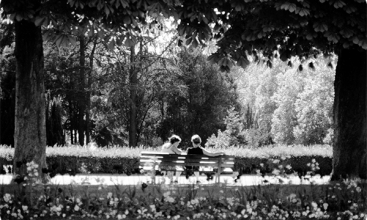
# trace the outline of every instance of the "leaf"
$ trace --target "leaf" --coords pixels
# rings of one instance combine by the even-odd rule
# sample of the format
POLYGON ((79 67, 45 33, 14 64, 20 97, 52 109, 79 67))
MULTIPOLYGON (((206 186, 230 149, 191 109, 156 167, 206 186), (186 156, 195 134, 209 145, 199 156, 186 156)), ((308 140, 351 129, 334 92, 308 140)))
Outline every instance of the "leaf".
POLYGON ((316 32, 324 32, 328 30, 328 26, 326 24, 320 23, 315 23, 313 26, 316 32))
POLYGON ((124 16, 123 19, 124 24, 128 25, 131 24, 131 20, 130 16, 124 16))
POLYGON ((46 20, 47 20, 46 17, 41 16, 37 16, 34 22, 36 26, 47 25, 46 20))
POLYGON ((19 14, 16 14, 15 17, 16 20, 19 21, 23 20, 23 16, 19 14))
POLYGON ((298 14, 303 17, 304 16, 306 16, 310 14, 310 11, 307 9, 303 8, 299 10, 298 14))
POLYGON ((125 40, 124 44, 126 45, 124 46, 130 47, 135 45, 135 41, 130 37, 127 37, 125 40))
POLYGON ((191 45, 193 48, 197 48, 199 44, 196 38, 195 38, 192 43, 191 45))
POLYGON ((267 60, 266 65, 267 67, 272 68, 273 66, 272 62, 269 60, 267 60))
POLYGON ((311 70, 315 71, 315 67, 313 63, 314 62, 310 62, 308 65, 310 69, 313 69, 311 70))
POLYGON ((244 57, 238 60, 240 61, 237 62, 237 66, 238 65, 245 69, 250 64, 249 60, 245 57, 244 57))
POLYGON ((334 7, 337 8, 341 8, 345 6, 346 5, 343 1, 339 0, 339 1, 334 2, 334 7))
POLYGON ((297 8, 296 4, 287 2, 283 3, 280 7, 280 9, 287 10, 291 12, 295 12, 297 8))
POLYGON ((292 61, 288 61, 287 65, 290 67, 293 67, 293 65, 292 61))
POLYGON ((76 37, 63 34, 61 35, 56 36, 55 42, 58 47, 66 47, 70 45, 71 43, 71 45, 75 45, 76 43, 76 37))

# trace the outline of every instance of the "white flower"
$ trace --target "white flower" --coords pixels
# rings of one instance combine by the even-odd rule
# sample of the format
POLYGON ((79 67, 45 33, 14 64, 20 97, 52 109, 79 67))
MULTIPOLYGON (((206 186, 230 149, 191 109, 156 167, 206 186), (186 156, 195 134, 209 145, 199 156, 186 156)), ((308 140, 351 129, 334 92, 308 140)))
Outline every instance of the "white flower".
POLYGON ((79 211, 80 209, 78 205, 75 205, 74 209, 75 211, 79 211))
POLYGON ((311 206, 315 209, 317 209, 317 203, 312 201, 311 204, 311 206))
POLYGON ((22 205, 22 207, 23 211, 27 211, 28 210, 28 206, 24 205, 22 205))
POLYGON ((274 169, 272 172, 272 174, 277 175, 279 175, 280 171, 278 169, 274 169))
POLYGON ((112 194, 113 196, 112 192, 109 192, 107 195, 108 200, 110 198, 112 198, 112 194))
POLYGON ((156 208, 155 205, 150 205, 150 207, 152 211, 152 212, 156 212, 156 208))
POLYGON ((326 203, 323 204, 324 210, 327 210, 328 206, 328 204, 326 203))
POLYGON ((7 203, 8 202, 11 200, 11 195, 7 193, 3 196, 5 202, 7 203))
POLYGON ((297 195, 293 193, 289 195, 288 198, 290 200, 291 200, 297 197, 297 195))

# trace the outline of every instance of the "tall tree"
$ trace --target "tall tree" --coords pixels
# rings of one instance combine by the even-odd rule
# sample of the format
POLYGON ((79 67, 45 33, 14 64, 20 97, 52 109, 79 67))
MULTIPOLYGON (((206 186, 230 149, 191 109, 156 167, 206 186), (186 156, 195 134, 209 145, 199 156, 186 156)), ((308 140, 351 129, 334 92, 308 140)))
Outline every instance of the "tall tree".
POLYGON ((366 87, 366 53, 367 47, 366 24, 366 10, 367 6, 365 0, 352 0, 347 2, 340 0, 282 0, 278 1, 272 0, 265 1, 261 0, 229 1, 213 0, 215 1, 199 1, 194 4, 190 1, 183 1, 183 7, 179 8, 181 21, 178 31, 187 37, 194 44, 202 43, 213 36, 219 39, 218 44, 218 50, 210 59, 220 64, 224 70, 235 64, 243 66, 248 66, 250 56, 263 60, 271 66, 271 61, 274 56, 279 56, 284 62, 294 55, 302 59, 322 53, 328 55, 334 52, 339 56, 336 70, 334 112, 334 118, 335 128, 333 150, 333 167, 332 180, 348 177, 352 178, 357 177, 367 179, 367 156, 366 87), (214 29, 214 36, 209 28, 213 23, 214 29))
MULTIPOLYGON (((156 6, 160 6, 152 2, 141 4, 141 2, 111 1, 107 2, 101 0, 84 2, 80 1, 36 0, 4 0, 0 2, 0 7, 3 11, 2 16, 7 16, 14 21, 16 40, 15 53, 17 66, 16 85, 16 102, 15 125, 14 143, 15 147, 14 172, 21 176, 25 175, 26 169, 26 162, 34 161, 39 167, 39 173, 42 174, 42 168, 46 168, 46 151, 45 113, 44 76, 42 27, 59 29, 61 33, 65 31, 69 32, 75 24, 80 24, 81 28, 86 34, 91 33, 96 33, 113 47, 115 43, 121 43, 124 39, 122 34, 129 30, 138 30, 137 25, 137 21, 145 22, 146 12, 149 8, 156 13, 156 6), (108 38, 103 38, 107 28, 112 29, 120 35, 112 39, 108 38), (102 25, 94 26, 93 23, 104 24, 102 25)), ((75 42, 74 38, 67 35, 61 34, 54 39, 59 46, 75 42)))
MULTIPOLYGON (((42 70, 42 52, 37 53, 42 47, 41 28, 34 24, 58 27, 61 18, 67 24, 82 21, 100 22, 120 33, 124 33, 128 30, 140 31, 137 22, 144 22, 147 15, 153 18, 162 15, 180 20, 178 31, 181 36, 186 36, 186 43, 196 46, 213 37, 211 27, 214 22, 215 37, 222 39, 218 42, 219 51, 212 55, 212 60, 219 63, 223 69, 229 69, 235 62, 244 67, 248 64, 247 54, 260 58, 271 59, 274 55, 274 51, 279 51, 280 58, 285 61, 292 56, 309 56, 322 52, 326 55, 335 51, 339 56, 336 72, 334 116, 336 125, 332 179, 337 179, 343 176, 367 178, 367 151, 365 147, 367 143, 366 106, 366 51, 367 47, 366 32, 366 0, 353 0, 346 3, 341 0, 321 0, 317 1, 301 0, 248 0, 242 1, 202 0, 198 1, 186 0, 167 0, 143 1, 129 0, 111 1, 97 0, 93 1, 23 0, 2 0, 0 6, 6 15, 10 15, 16 25, 16 35, 27 38, 17 41, 17 51, 27 52, 16 57, 20 77, 16 89, 35 88, 27 94, 19 91, 19 111, 30 115, 16 114, 16 125, 37 125, 37 129, 24 126, 14 138, 22 136, 26 142, 31 141, 32 154, 25 158, 27 147, 23 149, 16 142, 16 159, 37 159, 39 164, 43 166, 45 151, 43 144, 45 137, 43 130, 45 107, 42 102, 43 75, 42 70), (26 53, 32 59, 32 66, 20 61, 26 53), (28 75, 36 76, 36 80, 21 80, 28 75), (38 130, 39 136, 29 135, 38 130), (354 109, 355 114, 350 114, 349 109, 354 109), (35 136, 40 141, 34 142, 35 136), (31 99, 24 99, 29 95, 31 99)), ((123 37, 109 40, 111 46, 122 41, 123 37)), ((86 31, 104 33, 100 26, 86 31)), ((68 25, 60 25, 68 30, 68 25)), ((59 42, 65 38, 60 37, 59 42)))
MULTIPOLYGON (((224 119, 230 106, 234 106, 238 107, 237 98, 235 91, 235 86, 229 74, 220 72, 218 66, 210 64, 205 56, 201 54, 200 49, 192 51, 182 47, 182 50, 177 56, 172 64, 173 68, 172 74, 174 83, 177 83, 174 89, 167 90, 166 97, 166 107, 163 114, 164 118, 161 122, 160 128, 158 132, 161 138, 164 140, 173 133, 180 135, 185 140, 189 140, 194 133, 199 134, 205 143, 208 137, 219 129, 225 129, 224 119)), ((173 85, 166 85, 168 88, 173 85)))
MULTIPOLYGON (((17 69, 16 72, 16 90, 15 121, 14 144, 15 148, 14 159, 14 170, 16 174, 25 175, 27 171, 26 167, 26 163, 33 160, 39 165, 38 172, 42 174, 41 169, 46 167, 46 155, 45 151, 46 145, 45 108, 46 107, 44 90, 43 45, 41 27, 35 25, 35 23, 28 20, 20 19, 15 21, 15 31, 16 35, 15 42, 15 53, 17 69)), ((41 4, 41 1, 37 0, 27 1, 24 7, 31 7, 32 10, 36 10, 41 4)))
POLYGON ((86 68, 85 64, 86 56, 85 54, 86 50, 86 46, 87 46, 85 37, 83 35, 79 37, 80 52, 79 57, 79 77, 78 90, 79 88, 78 94, 79 98, 78 103, 78 133, 79 145, 84 146, 85 140, 84 141, 85 133, 85 122, 84 117, 86 109, 86 105, 87 105, 85 88, 86 86, 86 68))

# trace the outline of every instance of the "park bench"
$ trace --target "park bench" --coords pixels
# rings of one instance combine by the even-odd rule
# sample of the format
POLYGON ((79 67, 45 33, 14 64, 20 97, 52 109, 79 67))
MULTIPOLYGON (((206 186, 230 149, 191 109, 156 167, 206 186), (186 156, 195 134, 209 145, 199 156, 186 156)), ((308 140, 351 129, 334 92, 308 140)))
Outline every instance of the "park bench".
POLYGON ((141 152, 139 161, 140 163, 140 167, 143 171, 152 173, 152 179, 155 183, 155 170, 168 171, 180 171, 185 172, 185 166, 199 166, 199 173, 206 173, 215 171, 216 178, 216 182, 219 183, 221 174, 233 174, 233 169, 235 160, 234 156, 225 155, 212 157, 204 155, 171 154, 164 152, 151 152, 145 151, 141 152))

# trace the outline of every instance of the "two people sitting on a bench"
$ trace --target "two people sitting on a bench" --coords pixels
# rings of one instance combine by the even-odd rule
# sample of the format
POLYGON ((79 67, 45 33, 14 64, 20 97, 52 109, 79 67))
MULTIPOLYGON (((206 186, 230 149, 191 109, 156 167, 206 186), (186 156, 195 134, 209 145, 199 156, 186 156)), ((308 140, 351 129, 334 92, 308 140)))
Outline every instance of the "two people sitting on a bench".
MULTIPOLYGON (((210 156, 218 156, 226 154, 223 152, 216 152, 214 153, 207 150, 202 147, 201 144, 202 141, 199 135, 196 134, 192 136, 191 141, 193 146, 187 149, 187 154, 203 155, 210 156)), ((178 146, 181 141, 180 137, 176 135, 172 135, 169 139, 169 142, 163 145, 162 148, 162 152, 167 152, 171 154, 182 154, 183 152, 182 150, 178 149, 178 146)), ((188 179, 188 174, 192 173, 192 171, 195 175, 198 182, 199 170, 199 166, 186 166, 186 171, 187 169, 186 175, 188 179)), ((176 177, 176 181, 174 182, 177 182, 178 178, 181 174, 184 168, 180 167, 176 167, 176 177)), ((173 171, 169 171, 165 174, 170 177, 171 183, 173 179, 173 171)), ((209 175, 208 178, 209 180, 209 175)))

